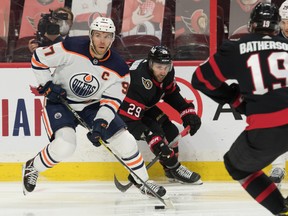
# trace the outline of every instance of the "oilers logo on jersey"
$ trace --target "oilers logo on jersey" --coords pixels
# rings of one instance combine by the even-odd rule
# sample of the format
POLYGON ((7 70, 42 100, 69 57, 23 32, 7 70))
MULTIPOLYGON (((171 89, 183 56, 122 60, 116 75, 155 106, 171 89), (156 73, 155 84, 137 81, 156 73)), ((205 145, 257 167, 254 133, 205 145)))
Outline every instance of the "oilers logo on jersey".
POLYGON ((32 68, 39 85, 45 85, 50 79, 54 83, 62 86, 67 91, 67 97, 71 104, 71 107, 76 111, 80 111, 93 103, 101 103, 100 108, 97 115, 104 116, 108 123, 114 118, 115 114, 118 110, 121 103, 125 96, 130 80, 129 67, 119 54, 110 49, 103 59, 99 60, 97 66, 92 63, 94 58, 89 51, 89 46, 90 42, 89 38, 75 37, 65 38, 65 41, 64 41, 43 49, 38 49, 35 51, 31 61, 32 63, 32 68), (50 68, 54 69, 52 73, 50 68))
POLYGON ((100 87, 100 84, 96 77, 93 76, 93 75, 86 73, 79 73, 72 77, 70 81, 70 88, 72 92, 76 95, 80 97, 85 98, 89 97, 97 92, 100 87))

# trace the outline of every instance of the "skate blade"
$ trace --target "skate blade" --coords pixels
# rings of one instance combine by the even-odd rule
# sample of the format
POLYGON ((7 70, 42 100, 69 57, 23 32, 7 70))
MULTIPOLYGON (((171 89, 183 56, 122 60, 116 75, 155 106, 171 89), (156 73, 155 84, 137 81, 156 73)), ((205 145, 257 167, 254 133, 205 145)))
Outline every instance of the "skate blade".
POLYGON ((25 163, 22 167, 22 187, 23 195, 25 196, 29 193, 31 192, 27 191, 24 185, 24 181, 25 169, 25 163))
POLYGON ((176 179, 168 178, 168 182, 173 183, 179 183, 187 185, 202 185, 203 183, 204 182, 200 179, 195 182, 190 183, 181 181, 176 179))
POLYGON ((23 195, 25 196, 30 192, 27 191, 23 188, 23 195))
POLYGON ((156 198, 158 197, 152 196, 147 194, 148 197, 151 198, 155 199, 155 198, 159 200, 161 203, 165 205, 165 209, 173 209, 175 208, 173 203, 170 199, 170 197, 166 194, 162 197, 156 198))
MULTIPOLYGON (((191 183, 188 184, 197 185, 202 185, 203 183, 203 182, 200 178, 198 181, 191 183)), ((185 183, 184 182, 184 184, 185 184, 185 183)))
POLYGON ((165 195, 164 197, 162 197, 165 204, 165 208, 168 209, 174 209, 175 208, 173 202, 169 199, 171 198, 167 197, 165 199, 165 195))

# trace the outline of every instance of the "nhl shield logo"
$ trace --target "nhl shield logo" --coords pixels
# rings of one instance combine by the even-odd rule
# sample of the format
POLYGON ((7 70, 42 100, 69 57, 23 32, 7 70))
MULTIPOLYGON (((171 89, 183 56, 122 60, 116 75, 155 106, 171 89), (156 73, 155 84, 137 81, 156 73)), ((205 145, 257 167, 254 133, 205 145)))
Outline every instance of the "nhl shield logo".
POLYGON ((143 76, 142 79, 142 83, 144 87, 148 90, 150 90, 152 88, 153 84, 153 82, 149 79, 145 79, 143 76))

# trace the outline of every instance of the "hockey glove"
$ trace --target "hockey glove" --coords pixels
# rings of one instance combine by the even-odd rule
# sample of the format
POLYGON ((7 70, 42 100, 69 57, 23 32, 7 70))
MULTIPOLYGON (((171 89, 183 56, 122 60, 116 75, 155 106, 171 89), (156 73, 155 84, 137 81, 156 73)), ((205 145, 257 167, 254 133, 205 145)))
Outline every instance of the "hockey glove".
POLYGON ((61 97, 65 99, 67 95, 66 90, 64 89, 59 85, 54 84, 52 81, 48 81, 44 86, 39 86, 37 89, 40 94, 46 96, 49 101, 56 103, 61 103, 60 97, 61 99, 61 97))
POLYGON ((96 119, 93 124, 92 131, 87 133, 87 138, 91 141, 93 145, 97 147, 101 146, 100 139, 104 134, 106 130, 108 123, 103 119, 96 119))
POLYGON ((172 157, 174 154, 173 150, 169 148, 167 144, 165 144, 163 137, 159 135, 155 134, 151 134, 146 137, 146 140, 151 150, 156 156, 160 154, 161 153, 160 157, 168 158, 172 157))
POLYGON ((187 108, 180 113, 180 116, 183 122, 183 126, 185 127, 190 126, 190 130, 189 132, 192 137, 197 131, 200 128, 201 124, 201 120, 199 116, 196 113, 194 109, 194 105, 190 103, 188 108, 187 108))

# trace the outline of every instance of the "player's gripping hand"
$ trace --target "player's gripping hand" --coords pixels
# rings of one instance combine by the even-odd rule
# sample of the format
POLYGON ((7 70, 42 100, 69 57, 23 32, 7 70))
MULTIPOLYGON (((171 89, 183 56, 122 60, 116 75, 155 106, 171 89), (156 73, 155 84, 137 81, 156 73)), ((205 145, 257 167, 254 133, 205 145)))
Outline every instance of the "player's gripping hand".
POLYGON ((96 119, 93 124, 92 131, 87 133, 87 138, 91 141, 93 145, 97 147, 101 146, 100 139, 102 137, 106 130, 108 123, 103 119, 96 119))
POLYGON ((184 110, 180 113, 180 116, 183 122, 183 126, 185 127, 190 126, 190 130, 189 132, 192 137, 196 132, 197 132, 201 125, 201 121, 200 117, 196 114, 193 103, 188 105, 190 106, 184 110))
POLYGON ((168 145, 166 145, 162 136, 155 134, 151 134, 146 137, 146 140, 151 150, 156 156, 160 154, 161 153, 160 157, 169 158, 174 155, 172 154, 174 153, 173 150, 168 147, 168 145))
POLYGON ((66 90, 64 89, 59 85, 54 84, 52 81, 48 81, 44 86, 39 86, 37 89, 40 94, 46 96, 49 101, 56 103, 61 103, 61 97, 65 99, 67 95, 66 90))

